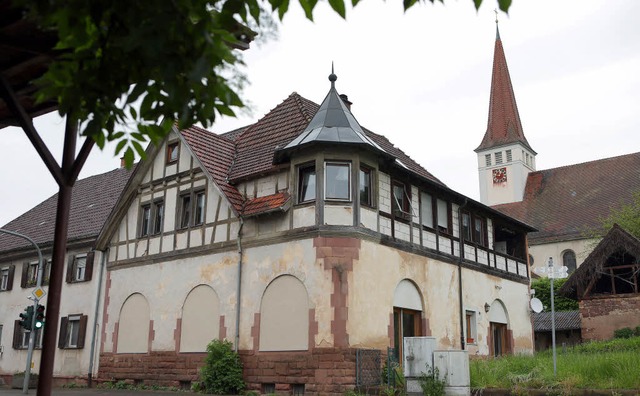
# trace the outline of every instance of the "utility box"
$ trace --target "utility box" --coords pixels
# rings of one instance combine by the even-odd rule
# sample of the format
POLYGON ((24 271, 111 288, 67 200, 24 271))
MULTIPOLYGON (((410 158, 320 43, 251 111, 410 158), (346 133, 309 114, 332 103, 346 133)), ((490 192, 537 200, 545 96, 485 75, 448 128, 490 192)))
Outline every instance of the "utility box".
POLYGON ((446 395, 470 395, 470 376, 468 352, 460 350, 437 350, 433 352, 433 365, 438 370, 440 378, 446 381, 446 395))
POLYGON ((428 371, 428 368, 433 368, 433 353, 436 347, 436 339, 433 337, 405 337, 403 340, 403 358, 402 365, 405 378, 406 390, 409 395, 414 394, 423 394, 417 378, 423 373, 428 371))

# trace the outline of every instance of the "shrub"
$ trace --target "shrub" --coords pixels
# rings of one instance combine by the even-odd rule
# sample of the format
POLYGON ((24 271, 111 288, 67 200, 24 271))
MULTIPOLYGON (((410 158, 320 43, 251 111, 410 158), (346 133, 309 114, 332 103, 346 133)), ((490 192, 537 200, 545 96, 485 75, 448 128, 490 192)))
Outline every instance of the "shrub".
POLYGON ((238 354, 233 351, 231 342, 227 341, 213 340, 207 347, 207 356, 205 359, 205 363, 200 372, 200 388, 203 392, 213 394, 237 394, 241 392, 245 389, 245 384, 242 375, 242 366, 238 354))
POLYGON ((427 372, 422 372, 418 379, 421 388, 425 396, 445 396, 445 381, 440 378, 439 371, 437 367, 433 369, 427 365, 427 372))
POLYGON ((628 327, 618 329, 614 331, 614 338, 630 338, 634 336, 634 330, 628 327))

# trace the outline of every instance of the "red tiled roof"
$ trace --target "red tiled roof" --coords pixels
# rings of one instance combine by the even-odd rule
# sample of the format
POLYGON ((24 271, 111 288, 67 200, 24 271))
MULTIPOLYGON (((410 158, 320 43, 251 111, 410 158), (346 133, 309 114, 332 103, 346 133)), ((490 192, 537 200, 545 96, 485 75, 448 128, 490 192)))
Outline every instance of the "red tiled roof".
POLYGON ((476 149, 476 151, 512 143, 520 142, 530 149, 531 149, 525 137, 521 123, 514 93, 501 40, 498 34, 496 39, 494 51, 494 58, 490 96, 490 103, 487 130, 480 145, 476 149))
POLYGON ((283 192, 256 198, 247 201, 243 213, 246 216, 250 216, 269 212, 281 209, 287 204, 290 199, 290 195, 286 192, 283 192))
MULTIPOLYGON (((122 168, 79 180, 75 183, 72 194, 67 240, 71 241, 93 237, 97 237, 110 213, 121 194, 131 174, 130 170, 122 168)), ((18 217, 1 228, 27 235, 42 247, 52 243, 54 234, 55 218, 57 207, 58 194, 55 194, 27 212, 18 217)), ((0 251, 4 251, 31 246, 26 240, 5 234, 0 234, 0 251)))
POLYGON ((207 171, 213 178, 216 184, 226 196, 236 211, 240 212, 242 210, 243 198, 236 188, 227 182, 227 178, 228 172, 233 162, 235 150, 233 141, 226 139, 207 130, 194 126, 181 131, 182 135, 195 155, 201 162, 207 171))
MULTIPOLYGON (((271 196, 266 200, 260 199, 246 202, 245 205, 256 206, 251 208, 247 207, 242 211, 243 197, 234 186, 234 182, 264 174, 280 168, 273 164, 273 158, 276 147, 283 147, 298 136, 305 128, 312 118, 319 106, 294 92, 256 123, 221 135, 194 126, 181 131, 188 145, 214 179, 215 182, 228 198, 238 213, 251 214, 271 210, 286 204, 286 200, 281 202, 284 196, 277 194, 271 196)), ((383 136, 364 129, 365 134, 387 152, 396 158, 411 171, 421 176, 444 186, 445 185, 383 136)))
POLYGON ((240 180, 256 174, 266 173, 274 169, 273 156, 276 146, 283 147, 302 132, 318 109, 318 105, 302 97, 295 92, 277 106, 256 123, 248 127, 236 140, 237 153, 235 162, 228 177, 234 181, 240 180))
POLYGON ((529 241, 533 244, 547 243, 563 239, 581 239, 585 231, 599 227, 600 219, 609 215, 611 209, 620 207, 621 203, 630 203, 634 192, 640 191, 640 152, 626 155, 529 173, 527 180, 523 201, 493 206, 493 208, 532 226, 540 231, 528 234, 529 241))

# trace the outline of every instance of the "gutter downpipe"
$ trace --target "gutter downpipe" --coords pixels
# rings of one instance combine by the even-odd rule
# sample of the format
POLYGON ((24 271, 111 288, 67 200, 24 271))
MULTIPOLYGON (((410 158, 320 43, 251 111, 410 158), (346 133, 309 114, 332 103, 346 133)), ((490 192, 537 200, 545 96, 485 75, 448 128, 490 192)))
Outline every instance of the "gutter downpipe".
POLYGON ((100 270, 98 282, 98 288, 97 292, 95 305, 93 329, 90 353, 90 357, 88 371, 88 387, 91 388, 92 386, 92 377, 94 361, 95 347, 97 332, 98 322, 99 308, 101 296, 102 288, 102 281, 108 255, 109 250, 108 248, 102 251, 100 270))
POLYGON ((236 314, 236 330, 234 350, 237 354, 238 351, 240 338, 239 330, 240 332, 241 295, 242 266, 243 262, 242 236, 242 232, 244 223, 242 215, 239 215, 239 219, 240 225, 237 236, 237 243, 239 260, 238 265, 238 274, 237 291, 236 314))
POLYGON ((460 237, 460 252, 458 262, 459 297, 459 301, 460 330, 461 349, 464 350, 466 349, 466 342, 464 330, 464 309, 462 287, 462 268, 461 264, 464 257, 464 236, 462 222, 462 209, 465 208, 468 202, 468 198, 466 196, 465 199, 464 204, 458 208, 459 233, 460 237))

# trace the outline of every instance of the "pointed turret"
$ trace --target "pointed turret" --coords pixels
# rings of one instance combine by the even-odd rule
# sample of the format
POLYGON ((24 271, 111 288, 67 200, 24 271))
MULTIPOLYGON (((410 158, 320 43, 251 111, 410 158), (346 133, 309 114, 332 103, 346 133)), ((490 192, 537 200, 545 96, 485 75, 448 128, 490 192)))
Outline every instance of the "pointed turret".
POLYGON ((524 134, 511 81, 496 19, 496 39, 495 43, 487 129, 481 143, 475 150, 478 157, 479 182, 481 203, 489 205, 521 201, 528 173, 535 170, 535 157, 536 153, 529 144, 524 134))
POLYGON ((530 146, 524 134, 518 110, 504 51, 500 37, 498 26, 496 24, 496 38, 494 50, 494 55, 487 130, 481 143, 475 150, 477 152, 491 148, 519 142, 535 154, 533 150, 530 146))
POLYGON ((370 149, 388 155, 383 149, 365 134, 362 128, 352 114, 344 100, 340 96, 335 87, 335 82, 338 78, 333 72, 333 65, 332 72, 329 77, 331 84, 331 88, 316 113, 303 132, 283 148, 276 151, 275 160, 277 162, 288 156, 292 152, 304 146, 321 143, 342 144, 348 144, 360 146, 366 149, 370 149))

